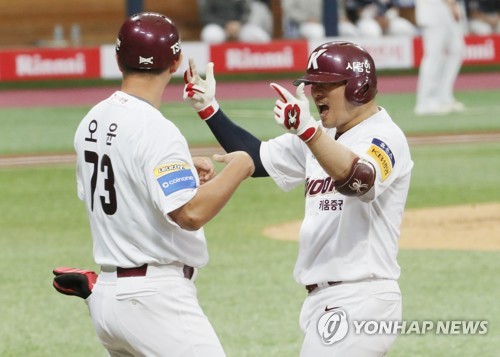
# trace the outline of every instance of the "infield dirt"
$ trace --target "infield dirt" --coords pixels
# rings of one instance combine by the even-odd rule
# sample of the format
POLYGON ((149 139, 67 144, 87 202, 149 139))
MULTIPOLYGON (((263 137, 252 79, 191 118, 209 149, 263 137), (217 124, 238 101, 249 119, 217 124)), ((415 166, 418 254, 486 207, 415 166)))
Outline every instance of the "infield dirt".
MULTIPOLYGON (((459 206, 416 209, 407 209, 404 214, 399 245, 401 249, 426 249, 449 250, 463 250, 496 251, 500 250, 500 204, 490 203, 459 206)), ((301 221, 293 221, 267 227, 263 231, 264 235, 274 239, 283 240, 298 240, 301 221)))

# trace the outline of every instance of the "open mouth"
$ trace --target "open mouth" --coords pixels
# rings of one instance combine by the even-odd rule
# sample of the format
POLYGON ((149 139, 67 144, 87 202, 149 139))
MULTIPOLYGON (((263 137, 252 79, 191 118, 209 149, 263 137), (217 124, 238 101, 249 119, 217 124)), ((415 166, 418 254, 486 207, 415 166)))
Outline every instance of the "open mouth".
POLYGON ((329 106, 325 104, 319 104, 317 105, 319 113, 322 119, 323 118, 327 115, 327 114, 329 110, 329 106))

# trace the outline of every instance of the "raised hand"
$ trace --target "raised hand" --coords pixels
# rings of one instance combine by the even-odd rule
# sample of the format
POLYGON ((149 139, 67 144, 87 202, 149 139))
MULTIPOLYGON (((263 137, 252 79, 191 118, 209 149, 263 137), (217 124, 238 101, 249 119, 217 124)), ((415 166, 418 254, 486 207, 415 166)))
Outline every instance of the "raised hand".
POLYGON ((302 83, 297 87, 296 96, 293 95, 287 90, 274 82, 269 85, 282 97, 275 102, 274 112, 275 116, 274 118, 279 125, 288 131, 297 135, 305 142, 309 141, 315 134, 319 126, 317 121, 310 115, 309 102, 304 92, 304 84, 302 83))
POLYGON ((219 108, 219 105, 215 98, 216 86, 216 82, 213 69, 215 63, 209 62, 206 66, 206 75, 204 80, 198 73, 194 61, 191 57, 189 60, 189 68, 185 71, 184 76, 185 85, 184 89, 183 98, 197 112, 201 119, 206 120, 215 114, 219 108))

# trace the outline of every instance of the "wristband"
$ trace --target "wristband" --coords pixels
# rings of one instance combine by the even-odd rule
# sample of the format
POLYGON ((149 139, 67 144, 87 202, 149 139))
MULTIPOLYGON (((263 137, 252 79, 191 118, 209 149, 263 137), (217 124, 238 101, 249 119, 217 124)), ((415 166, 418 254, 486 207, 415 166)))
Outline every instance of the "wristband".
POLYGON ((203 120, 207 120, 213 116, 219 109, 219 105, 217 101, 215 100, 213 100, 210 105, 199 111, 198 112, 199 117, 203 120))

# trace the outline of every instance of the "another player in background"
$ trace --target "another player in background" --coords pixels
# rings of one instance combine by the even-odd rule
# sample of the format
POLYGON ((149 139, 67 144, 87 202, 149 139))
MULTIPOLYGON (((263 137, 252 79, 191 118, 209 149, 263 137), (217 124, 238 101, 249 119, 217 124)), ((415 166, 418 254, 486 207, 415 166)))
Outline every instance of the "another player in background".
POLYGON ((256 42, 261 43, 271 41, 271 35, 272 17, 270 12, 266 6, 261 6, 254 0, 197 0, 199 12, 199 19, 203 26, 201 32, 200 37, 202 41, 213 44, 217 44, 228 41, 256 42))
POLYGON ((270 84, 280 94, 274 109, 276 122, 289 132, 268 141, 262 141, 232 122, 219 107, 215 97, 215 80, 213 74, 213 63, 207 64, 205 81, 198 75, 192 61, 186 75, 185 98, 207 124, 226 151, 244 150, 252 156, 256 168, 253 177, 271 177, 285 192, 301 184, 305 184, 305 216, 301 227, 298 257, 294 271, 295 280, 306 289, 308 294, 304 302, 300 316, 300 325, 305 335, 301 352, 302 357, 341 356, 383 356, 397 338, 395 334, 356 335, 353 321, 400 321, 402 317, 401 293, 398 283, 400 268, 397 261, 398 239, 413 166, 407 139, 385 109, 376 105, 377 83, 376 67, 372 58, 361 46, 348 42, 328 42, 315 49, 310 55, 306 74, 293 83, 298 87, 294 96, 278 84, 270 84), (304 92, 304 85, 311 85, 311 94, 321 119, 317 122, 310 114, 308 100, 304 92))
POLYGON ((456 0, 415 0, 415 11, 416 21, 422 32, 423 50, 423 57, 419 69, 416 98, 415 115, 441 115, 465 110, 465 105, 454 98, 454 85, 463 61, 463 54, 465 46, 462 21, 465 21, 463 11, 456 0))
POLYGON ((346 13, 350 21, 356 25, 358 32, 358 36, 368 38, 380 37, 385 35, 394 36, 408 36, 412 37, 417 35, 417 29, 415 25, 407 19, 401 16, 399 12, 400 5, 398 0, 344 0, 346 13))
POLYGON ((468 27, 471 34, 483 35, 500 34, 500 0, 465 0, 465 3, 468 15, 468 27))
POLYGON ((175 24, 168 17, 155 13, 141 13, 126 19, 119 31, 116 46, 117 61, 123 76, 121 89, 92 108, 79 124, 74 141, 77 157, 78 197, 86 203, 94 247, 94 261, 102 268, 91 294, 86 300, 98 337, 111 356, 225 356, 224 351, 209 321, 199 305, 194 280, 197 269, 207 265, 208 255, 203 226, 220 211, 243 180, 253 173, 254 167, 250 155, 241 151, 215 157, 216 160, 227 164, 216 177, 211 159, 191 157, 186 140, 175 125, 163 116, 159 110, 164 89, 180 65, 182 58, 180 38, 175 24))

